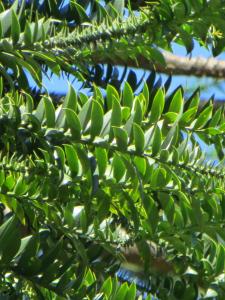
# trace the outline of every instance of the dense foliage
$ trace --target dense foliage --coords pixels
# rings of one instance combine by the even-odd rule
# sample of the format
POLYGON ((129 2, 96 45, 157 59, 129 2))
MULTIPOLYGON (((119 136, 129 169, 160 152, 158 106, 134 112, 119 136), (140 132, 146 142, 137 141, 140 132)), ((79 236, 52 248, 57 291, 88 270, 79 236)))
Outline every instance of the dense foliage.
POLYGON ((95 1, 87 0, 61 1, 50 0, 45 1, 0 1, 0 156, 0 296, 10 299, 136 299, 144 290, 130 282, 122 282, 117 277, 121 263, 125 264, 128 250, 134 246, 138 249, 143 270, 140 274, 148 283, 145 289, 147 299, 199 299, 208 298, 225 299, 225 231, 225 186, 224 149, 225 116, 223 107, 215 108, 211 98, 204 106, 200 103, 198 90, 188 99, 184 99, 184 89, 180 88, 168 95, 170 78, 163 87, 156 81, 154 71, 145 82, 137 82, 135 71, 126 70, 120 79, 116 64, 124 64, 144 58, 164 65, 164 59, 159 49, 170 50, 172 41, 185 45, 189 53, 193 49, 193 37, 206 47, 211 46, 214 54, 221 53, 224 45, 224 5, 222 0, 166 0, 153 2, 145 1, 95 1), (71 73, 89 89, 88 93, 79 93, 70 85, 66 96, 59 100, 49 95, 47 88, 41 90, 43 73, 69 76, 71 73), (200 146, 202 142, 215 146, 218 158, 216 162, 210 162, 200 146), (30 74, 38 86, 35 91, 29 87, 30 74))

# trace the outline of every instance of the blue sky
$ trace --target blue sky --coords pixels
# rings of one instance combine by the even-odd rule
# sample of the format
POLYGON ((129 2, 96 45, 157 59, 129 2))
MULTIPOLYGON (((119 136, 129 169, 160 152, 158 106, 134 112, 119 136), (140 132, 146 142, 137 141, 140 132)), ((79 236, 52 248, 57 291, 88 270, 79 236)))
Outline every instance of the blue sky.
MULTIPOLYGON (((217 100, 221 99, 225 100, 225 86, 224 81, 220 80, 219 85, 214 83, 212 79, 208 78, 197 78, 193 76, 173 76, 171 85, 170 90, 173 91, 177 86, 182 85, 185 91, 195 90, 198 87, 203 85, 209 88, 202 90, 201 94, 201 98, 206 100, 210 98, 214 94, 217 100)), ((66 94, 68 87, 68 80, 74 86, 77 92, 80 90, 81 84, 77 82, 72 83, 74 78, 71 76, 69 79, 53 75, 50 80, 46 77, 44 77, 44 84, 48 90, 48 92, 60 93, 61 94, 66 94)), ((201 56, 208 58, 212 55, 208 50, 204 48, 199 46, 200 45, 196 42, 192 53, 192 57, 201 56)), ((201 142, 200 143, 201 147, 203 148, 211 159, 216 159, 214 150, 214 146, 208 146, 201 142)), ((173 44, 173 52, 178 55, 185 56, 186 52, 185 48, 177 44, 173 44)), ((218 56, 218 59, 225 59, 225 53, 218 56)), ((166 75, 157 75, 162 77, 163 82, 168 78, 166 75)), ((144 71, 138 71, 137 74, 140 78, 144 71)))
MULTIPOLYGON (((177 86, 182 85, 186 93, 189 92, 189 93, 199 87, 204 86, 201 90, 201 99, 207 100, 214 94, 216 100, 225 100, 225 87, 224 80, 220 80, 216 84, 215 81, 209 78, 199 78, 192 76, 173 76, 171 85, 170 87, 170 91, 173 91, 177 86)), ((74 78, 71 76, 69 79, 53 75, 50 80, 46 77, 43 78, 43 84, 47 89, 50 94, 52 92, 62 94, 66 94, 68 89, 68 81, 72 84, 77 92, 81 91, 80 90, 81 84, 77 82, 78 81, 73 82, 74 78)), ((192 57, 201 56, 207 58, 211 56, 211 52, 205 48, 200 46, 196 41, 192 53, 191 52, 192 57)), ((209 157, 214 160, 216 158, 214 150, 214 146, 208 146, 201 142, 200 143, 201 147, 205 150, 209 157)), ((174 43, 172 47, 174 54, 182 56, 186 56, 186 49, 179 45, 174 43)), ((140 70, 136 73, 140 79, 144 71, 140 70)), ((223 53, 216 58, 220 59, 225 59, 225 53, 223 53)), ((162 77, 164 83, 169 76, 163 75, 157 75, 162 77)), ((31 78, 30 81, 31 85, 35 86, 35 84, 31 78)), ((66 0, 65 3, 66 4, 68 0, 66 0)))
MULTIPOLYGON (((177 85, 181 84, 185 88, 183 89, 188 89, 196 87, 196 88, 203 85, 208 87, 208 88, 204 90, 203 89, 201 94, 204 99, 208 99, 211 95, 215 94, 215 98, 218 100, 224 100, 225 98, 225 89, 224 80, 219 80, 217 84, 215 84, 215 81, 210 78, 202 77, 204 78, 199 78, 192 76, 174 76, 173 78, 172 89, 174 89, 177 85)), ((200 47, 198 43, 196 42, 195 42, 193 51, 192 52, 192 57, 195 57, 200 56, 208 58, 212 56, 211 52, 209 51, 205 48, 204 47, 200 47)), ((186 51, 184 47, 180 46, 177 44, 173 44, 173 52, 178 55, 184 56, 186 55, 186 51)), ((220 60, 225 59, 225 53, 222 53, 216 58, 220 60)))
MULTIPOLYGON (((223 79, 219 83, 219 87, 213 80, 209 78, 199 78, 191 76, 173 76, 172 81, 170 88, 170 91, 173 91, 177 86, 181 85, 184 87, 184 91, 188 91, 193 90, 202 85, 207 86, 207 89, 202 90, 201 94, 201 98, 205 100, 209 99, 214 93, 215 99, 220 100, 225 100, 225 85, 223 79)), ((43 82, 49 93, 53 92, 55 93, 66 94, 68 89, 68 82, 72 83, 72 84, 78 93, 80 91, 81 83, 76 82, 78 81, 73 82, 74 78, 71 76, 69 79, 53 75, 50 80, 46 77, 43 78, 43 82)), ((192 57, 201 56, 208 58, 212 55, 208 50, 200 46, 196 41, 195 43, 194 49, 192 53, 192 57)), ((216 157, 213 145, 209 146, 205 145, 202 141, 199 141, 201 146, 207 154, 207 156, 214 160, 216 157)), ((173 44, 173 52, 178 55, 185 56, 186 52, 185 48, 177 44, 173 44)), ((168 78, 166 75, 157 75, 162 77, 163 83, 168 78)), ((224 53, 217 57, 219 59, 225 59, 225 53, 224 53)), ((137 75, 141 78, 143 71, 137 71, 137 75)), ((31 78, 30 83, 35 86, 35 84, 31 78)))
MULTIPOLYGON (((210 96, 215 95, 215 99, 220 100, 225 100, 225 86, 224 81, 220 80, 216 85, 212 79, 208 78, 198 78, 191 76, 173 76, 173 77, 170 89, 172 92, 177 86, 182 85, 185 91, 195 90, 198 86, 207 86, 207 89, 202 89, 201 98, 207 100, 210 96)), ((53 92, 57 93, 66 94, 68 87, 68 79, 60 77, 54 76, 49 80, 45 76, 43 82, 49 92, 53 92)), ((192 57, 198 56, 202 56, 207 58, 211 56, 210 50, 209 52, 205 47, 200 47, 196 41, 194 44, 194 48, 192 52, 192 57)), ((185 56, 186 54, 186 49, 179 45, 174 43, 172 48, 174 53, 178 55, 185 56)), ((78 92, 81 85, 76 81, 72 84, 78 92)), ((217 59, 225 59, 225 53, 222 53, 217 59)), ((138 71, 137 73, 141 79, 143 73, 142 71, 138 71)), ((168 77, 164 75, 160 75, 164 82, 168 77)), ((69 0, 64 0, 63 6, 67 5, 69 0)), ((69 79, 69 83, 73 82, 73 78, 72 75, 69 79)), ((36 86, 32 79, 30 79, 31 85, 36 86)), ((100 3, 104 1, 100 1, 100 3)))
MULTIPOLYGON (((187 92, 196 88, 200 86, 207 86, 207 89, 202 89, 201 95, 203 99, 208 99, 211 95, 215 94, 215 99, 225 99, 225 86, 224 81, 220 80, 217 84, 210 78, 197 78, 193 76, 173 76, 173 77, 170 89, 172 92, 177 86, 182 85, 187 92)), ((43 82, 47 88, 49 92, 52 92, 65 94, 68 89, 68 79, 66 78, 58 77, 54 75, 50 80, 46 77, 44 77, 43 82)), ((197 56, 210 57, 211 55, 210 51, 209 51, 203 47, 200 47, 196 41, 192 54, 193 57, 197 56)), ((173 44, 173 52, 178 55, 185 56, 186 52, 185 48, 177 44, 173 44)), ((77 91, 79 90, 81 85, 75 81, 73 85, 77 91)), ((225 59, 225 53, 218 56, 218 59, 225 59)), ((167 79, 167 75, 161 75, 163 82, 167 79)), ((139 78, 143 73, 142 71, 138 71, 139 78)), ((72 75, 69 79, 69 82, 72 83, 73 81, 72 75)), ((31 84, 34 84, 31 79, 31 84)))

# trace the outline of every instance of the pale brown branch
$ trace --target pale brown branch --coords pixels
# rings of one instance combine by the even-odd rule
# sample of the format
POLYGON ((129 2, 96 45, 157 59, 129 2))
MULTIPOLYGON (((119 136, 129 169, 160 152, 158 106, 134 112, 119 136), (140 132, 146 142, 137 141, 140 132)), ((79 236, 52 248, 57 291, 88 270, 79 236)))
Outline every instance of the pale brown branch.
POLYGON ((157 63, 150 62, 146 57, 142 56, 137 57, 137 61, 132 59, 122 60, 121 58, 113 56, 112 58, 99 57, 95 57, 94 60, 95 63, 110 63, 114 65, 123 65, 125 66, 139 68, 152 71, 153 70, 159 73, 162 73, 176 75, 182 75, 202 77, 204 76, 221 79, 225 77, 225 61, 214 58, 192 57, 194 58, 184 57, 178 56, 167 52, 163 52, 164 57, 166 64, 165 66, 157 63))

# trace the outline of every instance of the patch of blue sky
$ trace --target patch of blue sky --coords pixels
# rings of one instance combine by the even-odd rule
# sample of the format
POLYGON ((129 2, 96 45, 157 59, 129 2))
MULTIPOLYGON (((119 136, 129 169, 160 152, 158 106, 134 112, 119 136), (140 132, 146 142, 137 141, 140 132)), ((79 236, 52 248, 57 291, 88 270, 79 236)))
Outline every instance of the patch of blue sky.
MULTIPOLYGON (((215 95, 215 99, 220 100, 225 100, 225 87, 224 80, 217 80, 210 78, 204 77, 200 78, 192 76, 182 76, 173 76, 170 88, 170 91, 172 91, 181 84, 184 88, 186 94, 189 94, 197 88, 200 87, 201 89, 201 98, 207 100, 213 95, 215 95)), ((65 94, 68 89, 68 82, 73 85, 76 90, 80 91, 82 84, 72 76, 66 77, 53 75, 49 79, 47 76, 43 76, 43 83, 50 92, 65 94)), ((191 55, 193 57, 200 56, 208 58, 212 54, 205 48, 200 46, 196 41, 195 45, 191 55)), ((178 55, 185 56, 186 52, 185 48, 179 45, 174 43, 172 47, 174 53, 178 55)), ((138 80, 143 76, 144 70, 135 70, 138 80)), ((158 74, 157 77, 161 77, 162 81, 165 82, 169 76, 162 74, 158 74)), ((217 59, 225 59, 225 53, 222 53, 217 59)), ((30 77, 30 83, 33 88, 35 86, 35 82, 30 77)), ((123 69, 122 67, 119 67, 119 72, 122 73, 123 69)), ((145 79, 149 74, 149 72, 146 72, 145 79)))

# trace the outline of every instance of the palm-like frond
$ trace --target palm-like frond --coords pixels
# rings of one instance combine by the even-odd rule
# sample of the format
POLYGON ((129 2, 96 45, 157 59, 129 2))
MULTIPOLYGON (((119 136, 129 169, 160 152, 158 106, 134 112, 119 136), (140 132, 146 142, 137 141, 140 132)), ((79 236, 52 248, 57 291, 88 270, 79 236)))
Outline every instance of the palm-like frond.
MULTIPOLYGON (((106 100, 97 89, 94 97, 88 98, 84 95, 76 96, 72 86, 63 104, 54 107, 50 98, 44 96, 37 107, 33 107, 32 100, 28 95, 6 96, 2 99, 1 118, 6 125, 1 140, 3 153, 6 144, 10 145, 8 151, 14 156, 9 162, 5 157, 1 166, 1 198, 4 204, 14 211, 21 222, 30 224, 32 233, 34 229, 38 237, 30 236, 29 244, 37 243, 38 251, 35 255, 40 265, 34 269, 34 264, 28 265, 29 259, 17 252, 24 239, 17 236, 17 248, 10 258, 11 264, 7 265, 5 272, 12 270, 15 276, 25 275, 37 287, 42 285, 59 294, 63 293, 61 281, 73 269, 75 273, 88 265, 97 275, 99 266, 106 266, 107 261, 114 258, 118 259, 116 247, 128 247, 136 242, 144 249, 147 239, 163 250, 165 262, 171 265, 172 274, 165 275, 165 282, 174 273, 188 284, 192 284, 184 270, 194 269, 198 275, 199 263, 195 250, 204 259, 213 253, 214 249, 201 252, 193 249, 193 243, 209 244, 223 238, 223 196, 225 172, 221 163, 216 166, 208 165, 195 137, 196 133, 209 138, 222 137, 224 130, 224 116, 219 110, 215 112, 217 124, 212 128, 215 118, 211 116, 212 107, 209 102, 199 114, 197 96, 190 100, 185 107, 180 89, 166 104, 163 89, 158 90, 151 104, 149 104, 149 92, 146 84, 142 93, 135 97, 127 82, 120 98, 113 86, 108 86, 106 100), (57 262, 48 270, 47 265, 51 263, 47 249, 42 251, 42 237, 52 239, 51 230, 55 231, 57 240, 53 256, 57 262), (129 239, 122 240, 116 226, 126 226, 129 239), (103 246, 107 252, 108 260, 95 261, 97 255, 103 246), (81 266, 73 265, 71 261, 80 256, 81 266), (92 243, 100 248, 96 254, 90 251, 92 243), (61 257, 61 251, 66 251, 64 247, 72 247, 65 257, 61 257), (81 212, 73 217, 74 207, 80 207, 81 212), (67 259, 70 264, 62 271, 58 264, 67 265, 67 259), (33 213, 38 214, 38 219, 33 219, 33 213), (51 279, 46 286, 46 279, 49 275, 51 279), (29 275, 30 266, 34 272, 29 275), (81 194, 87 196, 80 198, 81 194), (44 222, 48 219, 48 225, 44 222)), ((155 290, 153 277, 159 272, 157 258, 153 256, 149 261, 148 253, 142 252, 143 260, 150 264, 151 291, 155 290)), ((209 276, 217 276, 221 270, 217 266, 209 276)), ((9 227, 13 230, 17 226, 14 219, 10 219, 9 227)), ((112 265, 112 269, 105 272, 110 275, 119 265, 112 265)), ((75 293, 73 288, 63 292, 75 293)), ((203 264, 200 272, 207 272, 203 264)), ((84 286, 80 284, 79 294, 84 286)))
MULTIPOLYGON (((86 65, 101 63, 110 63, 114 64, 123 61, 125 65, 129 60, 137 59, 137 65, 142 56, 150 60, 164 64, 163 56, 155 46, 169 49, 171 41, 175 38, 184 42, 189 52, 192 46, 192 36, 204 42, 209 28, 212 24, 220 30, 221 25, 216 23, 215 18, 218 14, 215 10, 215 4, 207 4, 207 9, 193 5, 183 11, 184 16, 181 21, 179 11, 165 3, 159 5, 155 4, 148 6, 142 10, 139 16, 135 16, 131 10, 126 20, 121 18, 121 12, 110 6, 105 8, 95 2, 94 6, 103 13, 103 17, 99 20, 94 17, 97 10, 93 10, 92 15, 88 16, 84 9, 79 3, 71 1, 64 18, 60 13, 63 9, 63 0, 56 5, 55 1, 45 2, 37 7, 37 12, 33 6, 19 5, 17 0, 13 6, 2 12, 0 16, 2 30, 0 46, 1 52, 1 62, 5 67, 1 72, 13 87, 12 76, 20 80, 19 84, 23 87, 27 86, 26 76, 24 69, 28 70, 37 84, 41 84, 42 65, 47 66, 54 74, 59 74, 60 69, 76 75, 76 66, 82 72, 87 73, 86 65), (198 23, 203 21, 203 29, 200 33, 196 24, 192 31, 190 36, 188 24, 192 24, 194 20, 198 23), (74 14, 75 25, 71 25, 71 14, 74 14), (109 9, 114 10, 114 15, 107 13, 109 9), (4 70, 8 67, 11 71, 10 75, 4 70), (79 18, 75 15, 79 12, 79 18), (57 15, 61 19, 56 19, 57 15), (51 12, 51 18, 48 17, 51 12)), ((219 14, 223 15, 223 9, 219 9, 219 14)), ((88 6, 86 1, 83 5, 88 6)))
POLYGON ((137 295, 136 285, 119 282, 115 274, 121 275, 121 269, 135 262, 144 281, 149 283, 146 293, 160 299, 185 299, 214 296, 224 299, 224 246, 225 186, 224 147, 225 117, 223 108, 214 108, 212 99, 201 106, 198 89, 187 101, 183 95, 183 89, 179 88, 170 95, 167 94, 171 76, 163 87, 152 72, 145 82, 138 82, 135 72, 125 70, 121 77, 117 69, 117 63, 122 61, 126 67, 130 60, 139 62, 143 57, 152 63, 165 64, 160 48, 169 50, 172 41, 182 42, 190 53, 192 46, 192 38, 197 38, 202 44, 209 45, 212 41, 215 53, 222 50, 219 31, 224 32, 223 20, 224 8, 221 1, 106 1, 48 1, 2 1, 0 8, 0 123, 0 203, 0 271, 0 293, 19 298, 25 295, 33 299, 55 299, 59 297, 71 299, 135 299, 137 295), (90 96, 76 92, 71 85, 63 101, 55 101, 45 92, 35 101, 30 92, 27 74, 31 75, 39 87, 42 87, 42 73, 49 71, 60 76, 61 72, 76 76, 92 89, 90 96), (218 155, 218 163, 209 162, 201 147, 202 141, 215 147, 218 155))

